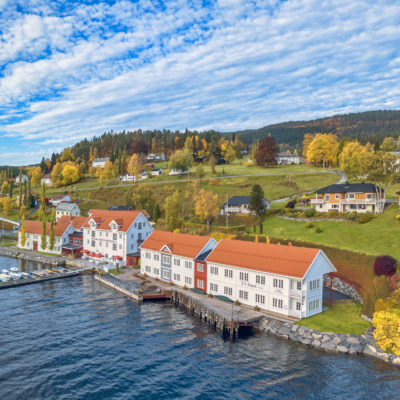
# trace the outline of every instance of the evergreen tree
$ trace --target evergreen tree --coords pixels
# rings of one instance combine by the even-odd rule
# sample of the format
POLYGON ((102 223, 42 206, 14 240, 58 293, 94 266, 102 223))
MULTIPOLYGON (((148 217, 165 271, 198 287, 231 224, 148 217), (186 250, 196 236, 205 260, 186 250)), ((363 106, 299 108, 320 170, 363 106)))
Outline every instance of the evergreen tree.
POLYGON ((160 212, 160 207, 158 203, 156 203, 155 205, 154 203, 153 210, 153 219, 156 223, 160 217, 161 211, 160 212))
POLYGON ((50 234, 49 245, 50 250, 53 250, 55 242, 55 208, 53 208, 51 212, 50 230, 50 234))
POLYGON ((22 193, 23 195, 22 188, 23 190, 22 183, 22 169, 20 169, 19 176, 19 197, 18 204, 20 208, 22 205, 22 193))
POLYGON ((264 192, 261 186, 257 184, 253 185, 249 204, 250 210, 251 210, 259 217, 260 221, 260 234, 264 233, 263 232, 263 227, 262 214, 264 213, 265 209, 264 196, 264 192))
POLYGON ((26 221, 26 209, 23 205, 20 210, 20 214, 22 219, 21 228, 21 246, 24 247, 26 243, 26 224, 25 219, 26 221))

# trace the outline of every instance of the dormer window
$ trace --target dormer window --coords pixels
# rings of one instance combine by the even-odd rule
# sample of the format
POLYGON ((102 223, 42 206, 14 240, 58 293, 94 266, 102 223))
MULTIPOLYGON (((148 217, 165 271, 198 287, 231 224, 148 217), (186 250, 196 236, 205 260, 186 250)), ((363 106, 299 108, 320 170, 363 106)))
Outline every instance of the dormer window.
POLYGON ((113 224, 112 222, 111 227, 113 230, 117 229, 117 226, 114 222, 113 224))

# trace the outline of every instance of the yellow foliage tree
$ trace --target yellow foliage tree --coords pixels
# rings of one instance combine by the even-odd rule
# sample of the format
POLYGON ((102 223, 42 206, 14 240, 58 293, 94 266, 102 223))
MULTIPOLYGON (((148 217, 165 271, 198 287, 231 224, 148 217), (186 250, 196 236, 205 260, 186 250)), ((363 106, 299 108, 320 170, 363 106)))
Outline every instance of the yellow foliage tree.
POLYGON ((385 137, 381 145, 381 150, 386 151, 393 151, 396 149, 394 139, 393 137, 385 137))
POLYGON ((313 163, 317 165, 321 165, 325 168, 325 165, 335 165, 337 162, 337 155, 339 144, 338 146, 337 136, 332 134, 317 134, 309 144, 306 157, 308 161, 313 163))
POLYGON ((129 175, 139 178, 142 168, 140 162, 140 160, 138 154, 133 154, 130 158, 128 165, 128 168, 127 168, 129 175))
POLYGON ((2 204, 4 216, 6 217, 10 214, 13 209, 13 204, 12 200, 9 196, 2 198, 2 204))
POLYGON ((388 352, 391 352, 399 356, 400 356, 400 310, 392 309, 385 311, 380 311, 375 313, 373 319, 373 324, 375 328, 374 332, 374 336, 377 342, 378 346, 388 352))
POLYGON ((218 195, 208 191, 202 189, 194 196, 195 206, 195 215, 202 221, 207 223, 207 231, 209 228, 210 222, 217 213, 219 209, 219 202, 218 195))
POLYGON ((368 151, 367 147, 363 146, 357 141, 349 142, 344 146, 339 158, 340 165, 349 178, 357 178, 362 176, 364 172, 362 167, 363 161, 365 155, 368 151))
POLYGON ((104 178, 109 179, 113 178, 114 176, 114 167, 112 162, 110 161, 106 161, 104 169, 102 174, 104 178))
POLYGON ((80 177, 79 171, 78 167, 77 167, 73 165, 65 165, 62 170, 62 184, 64 185, 68 185, 79 181, 80 177))
POLYGON ((226 150, 224 158, 227 162, 231 163, 232 162, 236 159, 236 152, 234 148, 233 147, 229 145, 227 149, 226 150))
POLYGON ((174 193, 166 198, 163 205, 165 217, 165 221, 167 225, 168 229, 173 230, 179 228, 182 222, 180 211, 180 205, 179 192, 175 191, 174 193))
POLYGON ((62 185, 62 173, 63 167, 61 163, 57 162, 54 166, 51 173, 53 186, 58 187, 62 185))
POLYGON ((32 185, 39 185, 43 176, 41 168, 38 166, 39 167, 34 167, 31 171, 31 181, 32 185))
POLYGON ((314 139, 315 135, 310 133, 306 133, 303 138, 302 147, 302 155, 305 157, 307 157, 307 153, 309 145, 312 141, 314 139))

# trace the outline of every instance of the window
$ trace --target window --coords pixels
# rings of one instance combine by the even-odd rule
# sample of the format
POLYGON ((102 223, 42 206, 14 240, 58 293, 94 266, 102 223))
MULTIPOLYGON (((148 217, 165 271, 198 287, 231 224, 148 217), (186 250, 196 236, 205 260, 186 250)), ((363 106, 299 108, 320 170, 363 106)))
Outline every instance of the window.
POLYGON ((301 303, 300 302, 296 302, 296 309, 297 311, 301 311, 301 303))
POLYGON ((274 278, 273 281, 273 287, 279 288, 283 288, 283 280, 281 279, 274 278))
POLYGON ((248 293, 247 291, 239 290, 239 298, 246 300, 248 299, 248 293))
POLYGON ((102 236, 102 232, 100 230, 99 235, 101 238, 102 236))
POLYGON ((210 274, 217 275, 218 275, 218 267, 212 266, 210 268, 210 274))
POLYGON ((320 282, 317 278, 317 280, 310 281, 309 286, 311 291, 312 290, 319 289, 319 286, 320 282))
POLYGON ((119 238, 121 239, 122 238, 122 234, 119 234, 119 238))
POLYGON ((159 268, 153 268, 153 270, 154 274, 159 275, 159 268))
POLYGON ((122 249, 122 245, 120 243, 119 245, 119 249, 122 249))
POLYGON ((273 298, 273 307, 278 308, 283 308, 283 300, 279 299, 273 298))
POLYGON ((240 280, 244 281, 248 281, 248 273, 246 273, 240 272, 240 280))
POLYGON ((218 292, 216 291, 218 291, 218 285, 216 284, 210 283, 210 291, 218 292))
POLYGON ((309 302, 309 310, 312 311, 319 309, 319 299, 315 299, 317 300, 313 300, 309 302))
POLYGON ((224 287, 224 294, 226 295, 228 295, 232 296, 232 288, 230 287, 224 287))
POLYGON ((166 270, 164 270, 163 273, 163 278, 165 279, 169 279, 171 278, 171 274, 170 271, 166 270))
POLYGON ((340 199, 340 195, 339 194, 335 194, 335 199, 340 199))
POLYGON ((146 272, 151 272, 151 267, 150 266, 146 266, 145 268, 146 272))
POLYGON ((151 259, 151 254, 148 252, 146 252, 146 257, 147 259, 151 259))
POLYGON ((191 285, 192 283, 192 279, 189 277, 185 277, 185 284, 187 284, 191 285))
POLYGON ((108 242, 105 243, 106 248, 108 248, 108 242))
POLYGON ((199 280, 198 278, 197 283, 197 287, 203 289, 204 289, 204 280, 199 280))
POLYGON ((180 259, 178 259, 174 258, 174 265, 180 266, 180 259))
POLYGON ((265 304, 265 295, 256 294, 255 297, 255 301, 258 303, 265 304))
POLYGON ((302 288, 302 283, 301 282, 297 282, 297 290, 301 290, 302 288))
POLYGON ((331 207, 333 209, 339 209, 339 205, 337 204, 332 204, 331 207))
POLYGON ((113 250, 117 250, 117 244, 114 243, 113 246, 113 250))
POLYGON ((131 237, 131 239, 134 239, 134 234, 132 232, 131 237))
POLYGON ((95 231, 92 231, 91 234, 91 235, 94 239, 95 235, 95 231))
POLYGON ((189 261, 185 261, 185 268, 191 269, 192 267, 192 263, 189 261))
POLYGON ((328 201, 329 201, 330 197, 330 195, 328 194, 325 195, 325 200, 328 201))
POLYGON ((95 241, 92 241, 91 244, 92 247, 95 247, 95 241))
POLYGON ((138 229, 142 229, 142 224, 140 221, 138 224, 138 229))
POLYGON ((256 283, 259 284, 265 285, 265 277, 263 276, 256 275, 256 283))
POLYGON ((197 263, 197 271, 200 272, 204 272, 204 265, 199 263, 197 263))
MULTIPOLYGON (((131 244, 131 250, 133 250, 134 246, 135 245, 131 244)), ((107 243, 105 244, 107 245, 107 243)), ((106 246, 106 247, 107 247, 108 246, 106 246)))
POLYGON ((159 261, 159 255, 158 254, 154 254, 153 257, 153 258, 155 261, 159 261))
POLYGON ((366 194, 366 199, 370 200, 373 199, 373 194, 369 193, 371 194, 366 194))
POLYGON ((138 241, 141 241, 142 239, 142 234, 140 231, 138 234, 138 241))
POLYGON ((166 255, 163 255, 162 258, 162 262, 168 265, 170 264, 170 257, 166 255))
POLYGON ((233 271, 228 269, 225 269, 224 273, 225 277, 232 278, 233 278, 233 271))
POLYGON ((174 280, 179 281, 180 281, 180 274, 174 274, 174 280))
POLYGON ((113 235, 113 240, 117 240, 117 235, 115 232, 113 235))

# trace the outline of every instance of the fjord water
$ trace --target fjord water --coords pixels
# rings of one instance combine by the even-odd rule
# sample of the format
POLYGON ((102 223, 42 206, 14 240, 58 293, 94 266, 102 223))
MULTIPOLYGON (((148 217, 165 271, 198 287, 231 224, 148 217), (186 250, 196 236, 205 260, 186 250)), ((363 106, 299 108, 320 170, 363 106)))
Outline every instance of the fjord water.
MULTIPOLYGON (((147 303, 140 306, 111 289, 101 285, 89 276, 83 276, 9 289, 0 290, 1 317, 0 324, 0 399, 247 399, 396 399, 400 392, 400 370, 360 356, 343 356, 316 351, 268 336, 258 335, 230 343, 205 324, 168 304, 147 303)), ((18 265, 18 261, 0 257, 0 269, 18 265)))

